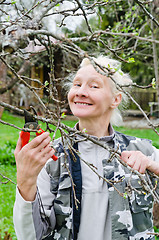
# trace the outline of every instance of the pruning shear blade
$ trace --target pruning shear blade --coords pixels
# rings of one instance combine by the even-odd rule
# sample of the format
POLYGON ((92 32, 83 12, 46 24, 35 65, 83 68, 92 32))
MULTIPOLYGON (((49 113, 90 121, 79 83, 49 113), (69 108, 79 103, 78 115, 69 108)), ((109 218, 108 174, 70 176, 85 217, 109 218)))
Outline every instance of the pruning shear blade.
MULTIPOLYGON (((25 122, 24 128, 28 128, 32 130, 39 130, 36 132, 36 136, 38 136, 45 132, 45 131, 41 129, 38 123, 38 120, 36 119, 35 118, 31 113, 26 110, 24 110, 25 122)), ((30 138, 30 132, 22 131, 21 131, 20 135, 22 143, 22 147, 23 147, 29 142, 30 138)), ((58 158, 58 157, 54 155, 53 154, 52 158, 55 162, 58 158)), ((32 110, 33 110, 35 115, 37 115, 37 114, 34 108, 32 106, 32 110)))

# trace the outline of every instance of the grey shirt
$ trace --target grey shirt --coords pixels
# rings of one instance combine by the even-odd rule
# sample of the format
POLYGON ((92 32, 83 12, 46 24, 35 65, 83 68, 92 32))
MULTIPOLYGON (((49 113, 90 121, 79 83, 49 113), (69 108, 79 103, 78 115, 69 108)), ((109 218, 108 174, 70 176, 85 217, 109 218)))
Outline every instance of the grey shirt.
MULTIPOLYGON (((85 142, 79 142, 78 146, 80 154, 81 159, 82 177, 82 198, 81 207, 82 205, 81 218, 79 232, 78 236, 78 240, 87 240, 89 239, 94 240, 98 239, 99 240, 112 240, 111 233, 111 224, 109 204, 108 190, 107 183, 101 178, 98 177, 103 176, 103 172, 102 159, 108 159, 110 154, 107 150, 97 145, 90 141, 85 142), (82 161, 82 159, 96 167, 92 169, 94 169, 97 173, 93 172, 87 164, 82 161)), ((109 145, 113 143, 112 138, 113 140, 114 133, 112 128, 110 128, 110 136, 103 137, 97 140, 105 143, 109 142, 109 145)), ((93 138, 97 139, 96 137, 93 138)))

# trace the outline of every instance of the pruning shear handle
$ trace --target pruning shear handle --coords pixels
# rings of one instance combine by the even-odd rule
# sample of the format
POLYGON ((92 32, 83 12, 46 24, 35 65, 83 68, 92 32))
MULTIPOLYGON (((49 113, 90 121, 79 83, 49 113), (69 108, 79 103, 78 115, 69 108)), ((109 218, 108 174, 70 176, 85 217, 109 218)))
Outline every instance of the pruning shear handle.
POLYGON ((27 132, 21 131, 20 135, 22 144, 22 148, 29 142, 30 136, 30 132, 27 132))
MULTIPOLYGON (((36 136, 38 136, 45 132, 45 131, 40 128, 38 124, 38 122, 28 111, 24 110, 25 119, 25 123, 24 128, 28 128, 34 130, 32 129, 37 130, 39 130, 36 132, 36 136)), ((21 131, 20 135, 22 143, 22 148, 29 142, 30 138, 30 132, 22 131, 21 131)), ((52 158, 55 162, 58 158, 58 157, 54 155, 53 154, 52 158)), ((35 114, 35 111, 33 108, 34 112, 35 114)))

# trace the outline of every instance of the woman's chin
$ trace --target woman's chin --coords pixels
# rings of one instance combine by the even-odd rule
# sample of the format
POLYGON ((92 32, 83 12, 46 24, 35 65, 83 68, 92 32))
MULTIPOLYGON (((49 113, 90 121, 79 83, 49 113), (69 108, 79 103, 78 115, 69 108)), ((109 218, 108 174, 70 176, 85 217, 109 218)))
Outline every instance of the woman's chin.
POLYGON ((90 121, 90 119, 92 119, 90 115, 84 114, 86 115, 82 114, 73 114, 74 116, 78 118, 78 119, 82 121, 83 119, 83 121, 86 120, 84 121, 88 120, 90 121))

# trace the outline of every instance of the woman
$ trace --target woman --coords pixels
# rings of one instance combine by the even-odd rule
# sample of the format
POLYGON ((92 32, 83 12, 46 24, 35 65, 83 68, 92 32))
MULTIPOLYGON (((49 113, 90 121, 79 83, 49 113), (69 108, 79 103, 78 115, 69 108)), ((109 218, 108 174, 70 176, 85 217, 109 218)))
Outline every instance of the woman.
MULTIPOLYGON (((64 142, 59 139, 55 141, 54 146, 58 160, 55 162, 49 159, 54 154, 54 150, 50 146, 51 139, 47 132, 34 139, 21 149, 21 139, 19 138, 15 151, 15 155, 17 166, 17 189, 16 200, 14 208, 14 220, 15 228, 18 240, 29 240, 40 239, 53 231, 51 239, 105 240, 132 239, 154 239, 153 233, 152 214, 152 199, 151 195, 147 193, 141 194, 142 188, 137 175, 133 174, 125 167, 118 162, 115 158, 110 161, 110 154, 108 150, 88 140, 84 140, 82 136, 76 134, 74 143, 72 143, 75 150, 72 152, 69 141, 64 142), (126 198, 122 197, 125 192, 126 198)), ((112 118, 117 118, 115 112, 122 99, 122 93, 117 89, 111 79, 98 72, 88 59, 84 59, 73 81, 73 84, 68 94, 68 100, 72 112, 79 120, 75 127, 77 130, 84 131, 94 139, 94 140, 116 149, 121 152, 121 159, 134 169, 143 174, 146 169, 159 175, 158 151, 152 146, 149 141, 127 136, 121 133, 115 132, 111 124, 112 118)), ((114 80, 120 84, 131 83, 129 76, 124 74, 119 68, 113 75, 114 80)), ((103 66, 108 67, 115 70, 117 62, 108 58, 102 57, 94 60, 103 66)))

